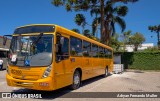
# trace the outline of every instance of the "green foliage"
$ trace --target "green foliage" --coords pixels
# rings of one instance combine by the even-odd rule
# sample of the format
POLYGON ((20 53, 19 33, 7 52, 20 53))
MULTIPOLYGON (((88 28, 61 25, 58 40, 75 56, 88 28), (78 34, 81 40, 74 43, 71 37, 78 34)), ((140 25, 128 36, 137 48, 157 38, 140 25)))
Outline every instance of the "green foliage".
POLYGON ((84 35, 87 34, 91 34, 89 29, 85 29, 83 33, 84 35))
POLYGON ((149 26, 148 29, 152 31, 150 32, 156 32, 157 34, 157 40, 158 38, 157 44, 160 51, 160 34, 159 36, 160 30, 160 25, 155 26, 157 25, 153 26, 149 26))
POLYGON ((160 32, 160 25, 155 26, 157 25, 153 26, 149 26, 148 29, 152 31, 150 32, 160 32))
POLYGON ((125 32, 124 31, 122 38, 123 36, 123 51, 125 51, 127 43, 128 45, 129 43, 129 37, 131 36, 131 32, 133 31, 129 30, 125 32))
POLYGON ((99 39, 92 35, 92 34, 89 29, 85 29, 83 32, 83 35, 96 41, 100 42, 100 39, 99 39))
POLYGON ((80 26, 84 24, 85 24, 85 18, 83 14, 76 14, 75 19, 75 23, 80 26))
POLYGON ((155 47, 150 47, 144 50, 144 52, 160 52, 160 51, 157 46, 153 46, 155 47))
POLYGON ((60 6, 65 6, 67 11, 73 11, 71 10, 77 11, 81 11, 81 10, 85 11, 90 9, 94 7, 94 6, 98 6, 97 5, 99 1, 100 0, 52 0, 52 4, 57 7, 60 6))
POLYGON ((119 6, 114 9, 116 10, 118 15, 121 16, 126 16, 128 11, 128 7, 126 6, 119 6))
MULTIPOLYGON (((104 44, 107 39, 109 42, 110 37, 114 35, 115 31, 115 23, 118 23, 123 31, 126 27, 125 21, 121 18, 127 14, 128 10, 127 6, 119 6, 115 7, 114 4, 118 2, 127 3, 131 2, 133 3, 139 1, 137 0, 52 0, 52 4, 57 7, 62 6, 64 6, 67 11, 73 11, 73 10, 77 12, 80 11, 90 11, 92 17, 95 13, 95 17, 96 16, 94 20, 92 24, 92 26, 93 36, 96 31, 99 23, 100 24, 101 23, 101 39, 104 44), (97 20, 95 22, 95 19, 99 19, 98 20, 98 24, 97 25, 97 20), (100 21, 101 18, 101 22, 100 21)), ((82 28, 83 30, 86 23, 85 17, 81 15, 76 15, 75 20, 76 24, 83 27, 82 28)))
POLYGON ((160 52, 125 52, 124 54, 123 52, 122 59, 122 63, 123 63, 125 68, 132 69, 147 70, 160 70, 160 52))
POLYGON ((109 45, 110 46, 115 50, 113 51, 119 51, 119 49, 122 44, 119 40, 118 41, 119 36, 120 35, 116 34, 112 37, 111 38, 109 45))
POLYGON ((77 33, 80 33, 79 29, 74 28, 72 29, 71 30, 77 33))
POLYGON ((76 14, 75 18, 75 22, 78 26, 82 26, 82 34, 84 30, 84 28, 86 24, 85 18, 83 14, 76 14))
MULTIPOLYGON (((115 8, 114 4, 118 2, 120 1, 118 1, 116 2, 111 0, 107 0, 109 1, 106 1, 106 5, 104 7, 104 17, 105 25, 104 25, 106 32, 105 30, 105 34, 111 34, 108 36, 114 36, 115 32, 115 24, 117 23, 120 27, 123 33, 123 31, 124 31, 126 27, 126 25, 125 21, 121 18, 126 15, 128 11, 128 7, 126 6, 116 6, 115 8)), ((98 20, 98 24, 102 23, 99 21, 101 17, 100 7, 101 6, 97 7, 91 10, 90 13, 92 17, 94 13, 96 16, 96 17, 93 21, 92 26, 94 34, 97 31, 95 31, 97 26, 95 26, 97 22, 95 20, 99 19, 98 20)), ((110 38, 110 37, 107 38, 108 37, 103 37, 107 39, 104 40, 106 40, 110 38)))
POLYGON ((132 46, 133 44, 135 48, 135 51, 137 51, 139 45, 140 45, 145 41, 145 37, 143 36, 144 35, 138 32, 137 32, 129 38, 129 42, 132 46))

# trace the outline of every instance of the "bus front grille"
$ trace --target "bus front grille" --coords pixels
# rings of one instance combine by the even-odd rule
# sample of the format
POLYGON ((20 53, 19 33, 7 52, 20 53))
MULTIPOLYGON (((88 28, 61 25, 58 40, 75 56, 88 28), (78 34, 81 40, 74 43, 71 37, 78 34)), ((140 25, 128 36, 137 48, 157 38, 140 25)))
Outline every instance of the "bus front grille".
POLYGON ((34 81, 39 79, 39 76, 33 75, 27 75, 25 76, 21 75, 23 76, 12 75, 13 78, 23 80, 30 80, 34 81))
POLYGON ((29 87, 29 88, 33 87, 33 83, 25 82, 14 82, 15 85, 21 87, 29 87))

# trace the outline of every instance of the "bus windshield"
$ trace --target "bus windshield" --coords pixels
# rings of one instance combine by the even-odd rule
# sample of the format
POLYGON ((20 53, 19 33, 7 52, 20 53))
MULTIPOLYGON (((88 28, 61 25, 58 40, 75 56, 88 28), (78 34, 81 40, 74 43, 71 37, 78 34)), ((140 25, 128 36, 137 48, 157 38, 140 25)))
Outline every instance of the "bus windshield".
POLYGON ((10 53, 8 59, 8 63, 12 65, 21 66, 47 66, 51 64, 52 62, 52 53, 53 35, 44 35, 46 34, 39 36, 36 35, 32 36, 20 36, 22 35, 17 36, 13 36, 12 39, 10 49, 10 53))

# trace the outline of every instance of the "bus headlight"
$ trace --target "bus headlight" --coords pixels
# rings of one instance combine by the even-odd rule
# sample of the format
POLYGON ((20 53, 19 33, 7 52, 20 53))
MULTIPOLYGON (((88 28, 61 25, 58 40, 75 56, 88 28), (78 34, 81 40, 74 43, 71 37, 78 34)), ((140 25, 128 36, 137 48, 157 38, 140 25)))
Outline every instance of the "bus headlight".
POLYGON ((51 71, 52 67, 51 65, 47 67, 42 77, 43 78, 44 78, 48 77, 51 71))

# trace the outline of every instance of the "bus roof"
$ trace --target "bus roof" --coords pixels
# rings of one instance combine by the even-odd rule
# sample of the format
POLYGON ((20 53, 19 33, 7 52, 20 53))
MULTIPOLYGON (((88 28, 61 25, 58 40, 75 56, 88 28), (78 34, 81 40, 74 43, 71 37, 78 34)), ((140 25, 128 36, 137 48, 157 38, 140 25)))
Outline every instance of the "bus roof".
POLYGON ((15 29, 26 27, 29 26, 45 26, 46 25, 55 26, 55 24, 27 24, 29 25, 20 26, 15 29))

